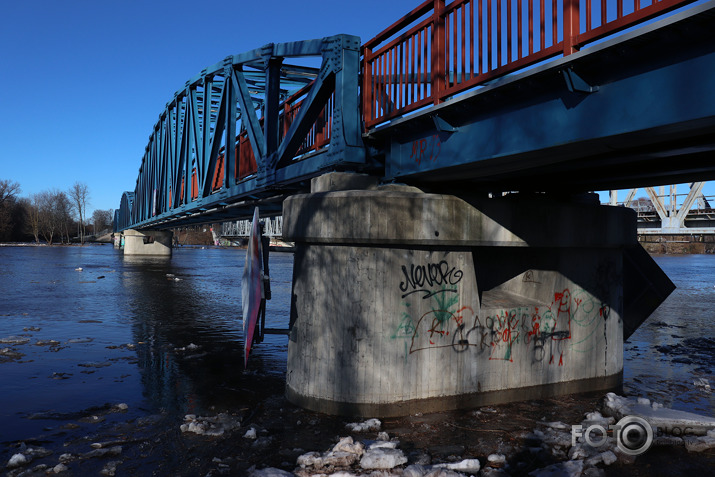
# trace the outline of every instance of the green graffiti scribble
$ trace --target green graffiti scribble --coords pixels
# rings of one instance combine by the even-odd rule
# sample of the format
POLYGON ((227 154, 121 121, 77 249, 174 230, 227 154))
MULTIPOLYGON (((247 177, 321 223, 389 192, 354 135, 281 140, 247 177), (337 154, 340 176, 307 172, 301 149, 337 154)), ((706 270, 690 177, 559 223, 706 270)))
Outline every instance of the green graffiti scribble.
MULTIPOLYGON (((403 341, 404 347, 404 360, 406 361, 409 356, 409 349, 412 338, 417 335, 417 333, 415 325, 411 315, 403 311, 401 319, 394 333, 389 337, 393 340, 399 339, 403 341)), ((409 303, 403 303, 404 307, 409 307, 409 303)))
POLYGON ((416 336, 416 331, 412 317, 407 312, 403 312, 400 322, 394 333, 391 335, 391 339, 411 339, 415 334, 416 336))
MULTIPOLYGON (((453 311, 449 309, 459 303, 459 294, 438 293, 432 297, 432 302, 437 304, 431 308, 433 310, 435 319, 439 324, 441 330, 448 322, 449 318, 453 316, 453 311)), ((442 290, 448 290, 443 284, 442 290)))

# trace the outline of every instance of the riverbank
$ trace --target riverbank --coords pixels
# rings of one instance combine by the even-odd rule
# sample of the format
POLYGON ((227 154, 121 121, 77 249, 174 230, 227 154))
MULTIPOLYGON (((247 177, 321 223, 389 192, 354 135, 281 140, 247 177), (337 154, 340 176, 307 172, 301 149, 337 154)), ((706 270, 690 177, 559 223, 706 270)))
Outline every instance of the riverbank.
POLYGON ((711 235, 705 234, 639 234, 638 237, 639 242, 649 254, 653 255, 670 254, 711 254, 715 253, 715 234, 711 235))

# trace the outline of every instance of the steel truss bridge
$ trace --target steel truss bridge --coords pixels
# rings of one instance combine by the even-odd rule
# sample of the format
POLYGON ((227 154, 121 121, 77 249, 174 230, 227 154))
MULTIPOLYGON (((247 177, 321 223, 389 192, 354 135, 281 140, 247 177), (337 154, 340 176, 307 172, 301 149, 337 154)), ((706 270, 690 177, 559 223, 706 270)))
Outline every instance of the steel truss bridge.
POLYGON ((638 234, 672 234, 683 235, 694 234, 698 235, 707 234, 715 234, 715 210, 712 206, 715 200, 712 196, 707 197, 702 193, 706 182, 696 182, 688 184, 680 184, 680 194, 677 185, 654 187, 645 187, 643 190, 648 197, 635 198, 639 189, 628 189, 622 202, 618 200, 618 191, 614 190, 610 191, 609 204, 630 207, 636 210, 638 217, 638 234), (682 193, 684 187, 688 188, 688 192, 682 193))
POLYGON ((175 93, 156 123, 143 156, 135 189, 124 194, 115 216, 115 230, 173 227, 246 218, 257 205, 264 215, 280 215, 283 198, 308 189, 311 178, 329 171, 365 171, 387 182, 409 183, 428 191, 455 194, 498 194, 513 191, 566 195, 589 191, 715 180, 715 87, 715 2, 694 3, 687 0, 539 0, 427 0, 367 43, 348 35, 268 45, 228 57, 200 72, 175 93), (307 57, 318 58, 319 66, 305 66, 307 57))
MULTIPOLYGON (((223 222, 221 225, 221 230, 220 237, 225 238, 245 238, 250 237, 252 221, 246 220, 242 220, 223 222)), ((282 216, 276 216, 262 219, 263 231, 263 235, 272 238, 282 238, 282 216)))

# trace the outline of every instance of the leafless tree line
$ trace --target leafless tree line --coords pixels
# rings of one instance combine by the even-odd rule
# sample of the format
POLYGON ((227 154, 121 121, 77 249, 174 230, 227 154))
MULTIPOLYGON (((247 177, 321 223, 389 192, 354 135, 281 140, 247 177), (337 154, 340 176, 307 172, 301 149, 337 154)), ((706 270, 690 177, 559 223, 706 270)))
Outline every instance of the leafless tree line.
POLYGON ((16 181, 0 180, 0 241, 21 241, 32 237, 38 243, 41 239, 49 244, 58 243, 69 243, 73 233, 83 244, 87 235, 87 225, 93 226, 93 234, 112 227, 113 210, 95 210, 89 222, 87 215, 87 208, 90 203, 89 188, 85 183, 76 182, 67 192, 55 189, 47 190, 32 195, 28 198, 19 198, 20 186, 16 181))

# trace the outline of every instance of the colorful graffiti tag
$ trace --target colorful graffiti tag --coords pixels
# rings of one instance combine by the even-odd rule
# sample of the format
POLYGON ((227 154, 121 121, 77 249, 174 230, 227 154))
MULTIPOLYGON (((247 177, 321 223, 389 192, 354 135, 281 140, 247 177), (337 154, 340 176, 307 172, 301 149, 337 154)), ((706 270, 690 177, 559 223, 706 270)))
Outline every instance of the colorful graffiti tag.
POLYGON ((444 261, 421 266, 402 266, 403 278, 399 286, 403 299, 416 292, 422 292, 422 306, 416 307, 407 300, 403 302, 404 311, 392 339, 404 340, 406 356, 424 350, 438 348, 451 348, 456 352, 489 353, 488 360, 513 362, 517 345, 526 348, 534 362, 546 361, 549 365, 564 366, 564 353, 576 344, 583 348, 585 342, 592 337, 598 324, 608 319, 610 308, 582 289, 564 289, 553 293, 553 301, 547 306, 527 306, 489 310, 480 316, 479 309, 470 306, 460 305, 460 294, 457 286, 463 277, 462 271, 444 261), (580 334, 579 343, 572 343, 572 326, 588 328, 586 335, 580 334), (413 313, 411 309, 419 309, 419 313, 413 313))

